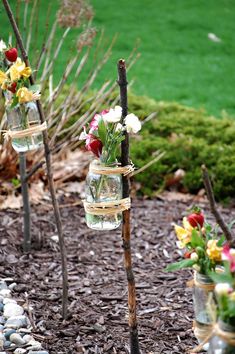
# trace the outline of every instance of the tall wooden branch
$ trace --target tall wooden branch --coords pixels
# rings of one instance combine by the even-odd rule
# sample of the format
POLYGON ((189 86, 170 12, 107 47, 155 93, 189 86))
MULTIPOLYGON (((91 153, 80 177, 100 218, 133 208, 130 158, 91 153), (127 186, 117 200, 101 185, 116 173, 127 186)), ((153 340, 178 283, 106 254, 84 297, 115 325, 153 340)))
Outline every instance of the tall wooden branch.
MULTIPOLYGON (((61 255, 62 269, 63 286, 62 307, 62 315, 64 319, 67 317, 68 297, 68 281, 67 262, 67 258, 66 251, 63 234, 59 206, 56 197, 55 187, 54 185, 52 168, 51 159, 51 151, 50 153, 48 134, 46 130, 43 133, 43 139, 45 152, 45 156, 47 169, 47 175, 50 192, 53 206, 59 241, 61 255)), ((30 66, 27 54, 24 47, 23 41, 10 6, 7 0, 2 0, 8 16, 16 37, 17 42, 22 54, 23 59, 26 65, 26 66, 30 66)), ((45 121, 44 113, 42 107, 41 102, 37 101, 38 112, 39 112, 41 123, 45 121)), ((34 82, 33 78, 31 75, 30 82, 33 86, 34 82)))
MULTIPOLYGON (((124 210, 123 215, 122 235, 124 254, 124 259, 127 278, 128 284, 128 298, 129 320, 130 342, 130 354, 140 354, 138 335, 138 331, 136 309, 136 294, 135 281, 133 272, 132 268, 131 245, 130 238, 131 240, 130 223, 130 210, 124 210)), ((126 68, 125 61, 121 59, 118 63, 118 82, 120 89, 120 102, 122 109, 122 120, 125 118, 128 112, 127 99, 127 89, 126 68)), ((125 132, 125 140, 123 140, 121 147, 121 163, 123 167, 129 164, 129 137, 127 132, 125 132)), ((123 198, 129 197, 129 181, 127 177, 123 175, 123 198)))
POLYGON ((20 175, 21 177, 21 187, 23 203, 23 221, 24 219, 23 227, 24 239, 23 244, 23 248, 24 252, 28 253, 30 251, 31 247, 31 231, 30 204, 29 199, 28 186, 27 182, 25 178, 26 172, 26 157, 24 152, 23 152, 19 154, 20 175))
POLYGON ((231 232, 224 221, 216 206, 213 190, 210 179, 207 169, 205 165, 203 165, 201 166, 202 172, 204 185, 206 190, 206 192, 210 205, 211 211, 213 214, 216 220, 216 221, 222 230, 228 242, 231 243, 233 240, 232 234, 231 232))

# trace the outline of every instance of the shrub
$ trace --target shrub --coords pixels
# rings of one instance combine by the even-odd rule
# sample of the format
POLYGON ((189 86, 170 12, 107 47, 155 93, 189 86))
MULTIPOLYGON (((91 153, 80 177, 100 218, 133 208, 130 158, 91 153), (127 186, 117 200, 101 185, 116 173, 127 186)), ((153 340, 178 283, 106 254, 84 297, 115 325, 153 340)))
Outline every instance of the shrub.
POLYGON ((167 182, 177 169, 182 169, 186 172, 181 184, 181 188, 192 193, 197 193, 203 186, 200 167, 203 163, 207 165, 212 179, 215 195, 217 199, 222 200, 235 197, 235 144, 234 140, 235 132, 235 121, 231 118, 216 119, 215 117, 209 116, 204 110, 198 110, 180 105, 176 103, 157 102, 146 97, 137 97, 131 94, 129 97, 129 111, 134 113, 143 119, 153 112, 157 113, 156 117, 143 124, 143 127, 140 138, 132 138, 131 149, 131 156, 137 167, 141 167, 147 162, 151 160, 157 150, 166 151, 162 159, 140 174, 136 176, 136 180, 142 184, 141 192, 151 197, 167 186, 167 182))

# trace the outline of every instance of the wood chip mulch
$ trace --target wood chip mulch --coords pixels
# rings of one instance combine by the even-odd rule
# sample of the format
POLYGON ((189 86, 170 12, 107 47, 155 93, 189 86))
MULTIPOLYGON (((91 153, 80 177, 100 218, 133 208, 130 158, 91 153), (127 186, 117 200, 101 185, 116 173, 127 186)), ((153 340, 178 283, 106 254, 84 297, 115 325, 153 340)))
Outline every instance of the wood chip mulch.
MULTIPOLYGON (((96 353, 129 353, 129 344, 127 310, 127 287, 126 276, 123 264, 123 255, 120 229, 110 232, 96 232, 89 229, 85 224, 83 207, 79 206, 67 206, 77 200, 70 196, 62 201, 61 211, 68 256, 69 288, 69 317, 64 322, 61 317, 61 272, 59 246, 52 236, 57 235, 51 205, 42 205, 32 208, 32 230, 34 247, 30 255, 23 255, 21 247, 22 237, 22 212, 9 210, 0 212, 0 278, 12 277, 17 284, 14 293, 15 299, 24 300, 27 291, 30 304, 33 308, 34 321, 37 329, 35 336, 51 354, 96 353)), ((175 245, 175 238, 172 223, 180 222, 185 211, 192 205, 192 201, 184 202, 157 199, 153 200, 134 200, 132 212, 132 243, 133 265, 136 283, 138 307, 139 339, 142 354, 179 354, 186 353, 197 344, 192 331, 193 310, 191 289, 186 287, 186 283, 191 277, 191 272, 185 270, 175 273, 164 273, 165 266, 180 257, 175 245)), ((230 222, 235 216, 235 209, 223 209, 223 214, 230 222)), ((204 211, 208 214, 208 204, 202 204, 204 211)))

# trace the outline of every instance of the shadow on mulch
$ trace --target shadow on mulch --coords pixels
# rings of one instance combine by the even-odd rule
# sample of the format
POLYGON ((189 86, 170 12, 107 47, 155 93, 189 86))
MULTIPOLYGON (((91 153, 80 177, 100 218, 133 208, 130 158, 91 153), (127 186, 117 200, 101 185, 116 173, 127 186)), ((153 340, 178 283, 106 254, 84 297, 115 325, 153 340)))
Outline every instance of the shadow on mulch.
MULTIPOLYGON (((64 208, 62 203, 61 211, 68 256, 69 288, 69 318, 64 322, 61 318, 61 275, 59 244, 50 237, 57 235, 51 206, 45 205, 32 208, 32 229, 33 239, 43 244, 41 250, 33 250, 29 256, 23 255, 21 250, 22 232, 22 217, 21 213, 8 210, 0 212, 0 277, 13 277, 17 284, 14 293, 15 299, 24 299, 26 291, 29 295, 29 301, 34 310, 34 318, 38 334, 45 348, 52 354, 95 353, 129 353, 129 345, 127 311, 127 287, 126 276, 123 265, 123 256, 120 229, 110 232, 94 232, 85 226, 84 211, 80 206, 64 208)), ((136 283, 138 306, 139 338, 142 354, 180 354, 185 353, 196 344, 192 329, 193 314, 191 289, 186 288, 186 281, 191 278, 191 272, 186 270, 175 273, 165 273, 163 270, 167 264, 178 259, 179 255, 175 245, 175 237, 172 226, 172 222, 179 222, 190 203, 158 200, 134 200, 132 212, 132 243, 133 265, 136 283)), ((235 210, 224 209, 222 214, 230 218, 235 216, 235 210)), ((203 205, 203 210, 208 209, 208 205, 203 205)), ((70 198, 69 203, 75 201, 70 198)))

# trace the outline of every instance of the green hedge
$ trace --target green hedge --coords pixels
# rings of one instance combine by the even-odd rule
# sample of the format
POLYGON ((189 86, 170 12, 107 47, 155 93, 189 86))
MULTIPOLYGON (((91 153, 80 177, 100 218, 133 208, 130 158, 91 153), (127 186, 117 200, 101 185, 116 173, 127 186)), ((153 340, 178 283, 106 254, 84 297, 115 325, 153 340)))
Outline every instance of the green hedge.
POLYGON ((207 115, 205 111, 190 108, 174 103, 157 102, 148 98, 129 95, 129 111, 134 113, 144 120, 151 112, 156 112, 157 116, 148 122, 144 123, 141 135, 132 138, 131 149, 131 157, 137 167, 141 167, 153 158, 155 151, 159 150, 165 151, 165 155, 161 160, 150 167, 142 173, 136 176, 136 180, 142 183, 141 192, 149 196, 153 196, 160 190, 164 189, 166 185, 166 181, 173 175, 176 170, 181 169, 185 170, 185 176, 182 181, 182 188, 192 193, 197 193, 203 186, 200 168, 202 164, 206 164, 209 170, 212 179, 215 195, 217 199, 222 200, 235 197, 235 121, 228 117, 220 119, 207 115))

